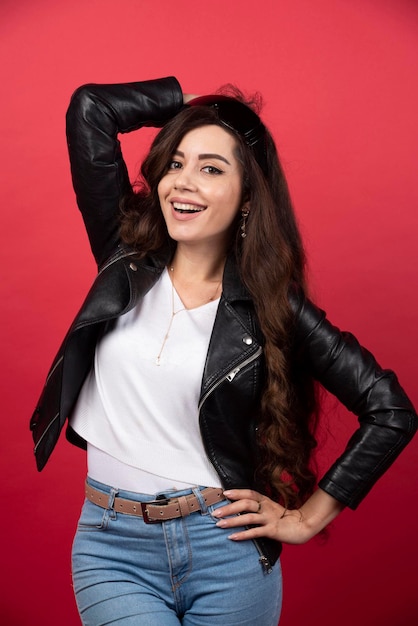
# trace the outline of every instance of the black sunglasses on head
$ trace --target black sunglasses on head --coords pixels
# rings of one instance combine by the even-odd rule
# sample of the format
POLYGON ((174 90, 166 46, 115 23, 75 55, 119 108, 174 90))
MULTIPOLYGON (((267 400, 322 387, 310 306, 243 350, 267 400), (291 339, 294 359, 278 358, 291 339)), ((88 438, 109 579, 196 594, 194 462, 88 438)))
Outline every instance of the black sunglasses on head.
POLYGON ((215 110, 220 123, 228 129, 241 136, 252 151, 254 156, 264 173, 267 174, 267 164, 265 138, 266 137, 265 128, 258 115, 249 107, 235 98, 219 95, 203 95, 188 101, 187 106, 207 106, 215 110))

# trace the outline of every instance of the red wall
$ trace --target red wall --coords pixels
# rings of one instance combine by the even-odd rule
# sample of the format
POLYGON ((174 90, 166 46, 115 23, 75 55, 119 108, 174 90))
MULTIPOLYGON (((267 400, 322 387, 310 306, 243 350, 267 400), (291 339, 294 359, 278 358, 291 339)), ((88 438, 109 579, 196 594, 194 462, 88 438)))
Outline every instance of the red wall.
MULTIPOLYGON (((187 92, 206 93, 231 80, 247 91, 259 90, 265 98, 264 117, 277 139, 308 248, 314 295, 337 325, 352 330, 386 367, 394 368, 413 401, 418 405, 416 352, 417 348, 418 187, 417 183, 418 111, 418 4, 413 0, 214 0, 210 2, 153 0, 1 0, 0 12, 1 86, 0 115, 2 302, 0 317, 2 357, 2 398, 1 471, 4 485, 2 503, 2 575, 1 622, 8 626, 70 626, 79 624, 73 601, 70 576, 70 545, 82 497, 85 455, 62 440, 43 474, 36 473, 27 423, 55 350, 95 271, 73 196, 66 153, 64 115, 72 91, 83 82, 138 80, 176 74, 187 92)), ((416 587, 418 497, 415 467, 418 439, 411 444, 355 513, 347 511, 333 525, 328 542, 285 548, 283 559, 285 599, 281 626, 318 625, 411 626, 418 614, 416 587)), ((321 465, 325 467, 354 427, 354 418, 330 403, 325 416, 329 435, 321 448, 321 465)), ((125 142, 130 166, 135 167, 142 149, 139 135, 125 142)))

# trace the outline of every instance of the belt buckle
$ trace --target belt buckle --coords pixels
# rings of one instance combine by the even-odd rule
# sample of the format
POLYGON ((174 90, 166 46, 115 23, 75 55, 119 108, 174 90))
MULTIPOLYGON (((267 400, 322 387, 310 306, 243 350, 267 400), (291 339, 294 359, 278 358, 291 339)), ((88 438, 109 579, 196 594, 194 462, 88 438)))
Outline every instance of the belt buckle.
POLYGON ((156 519, 150 518, 147 508, 150 505, 163 506, 168 505, 169 499, 165 497, 162 497, 156 500, 145 502, 140 502, 142 513, 144 523, 149 524, 156 524, 160 523, 165 520, 160 519, 156 519))

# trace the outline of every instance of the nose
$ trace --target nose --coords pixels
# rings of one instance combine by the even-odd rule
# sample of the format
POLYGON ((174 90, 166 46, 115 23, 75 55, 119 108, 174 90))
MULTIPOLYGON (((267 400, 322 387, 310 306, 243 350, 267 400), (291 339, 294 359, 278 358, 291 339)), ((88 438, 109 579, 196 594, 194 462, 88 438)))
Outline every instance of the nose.
POLYGON ((184 166, 178 170, 174 182, 174 188, 178 189, 187 190, 196 190, 196 183, 194 178, 192 168, 184 166))

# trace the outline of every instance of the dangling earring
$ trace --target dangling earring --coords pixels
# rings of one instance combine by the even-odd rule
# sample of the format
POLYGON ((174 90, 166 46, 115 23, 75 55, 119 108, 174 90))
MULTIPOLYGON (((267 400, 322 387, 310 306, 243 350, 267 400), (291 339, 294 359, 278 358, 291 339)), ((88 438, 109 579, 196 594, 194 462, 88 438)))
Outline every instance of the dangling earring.
POLYGON ((241 231, 241 237, 244 238, 247 236, 246 229, 246 224, 247 218, 249 214, 249 210, 247 209, 243 209, 241 213, 242 218, 241 227, 240 225, 241 231))

